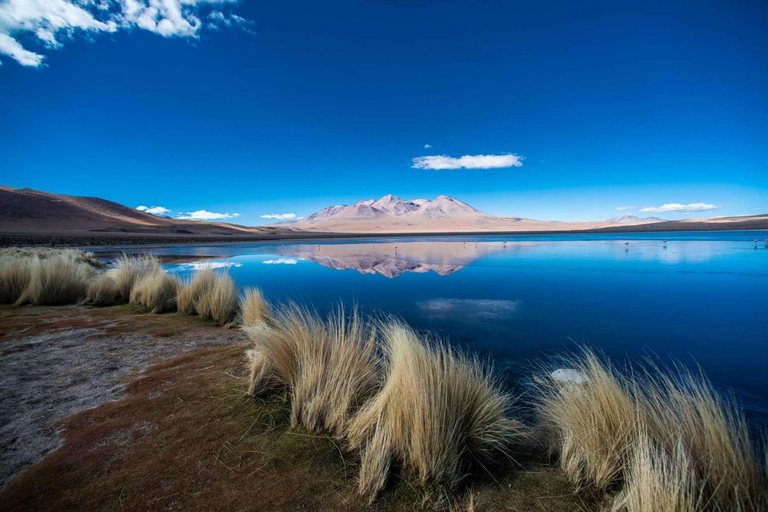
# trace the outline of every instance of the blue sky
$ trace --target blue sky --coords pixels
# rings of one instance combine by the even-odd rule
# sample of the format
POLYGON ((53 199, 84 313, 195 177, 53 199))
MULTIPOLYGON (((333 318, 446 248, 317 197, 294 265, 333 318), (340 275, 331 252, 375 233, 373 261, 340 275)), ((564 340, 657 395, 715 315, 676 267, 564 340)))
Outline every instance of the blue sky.
POLYGON ((560 220, 596 220, 627 213, 668 218, 768 213, 768 5, 764 2, 518 2, 422 1, 276 2, 167 0, 168 11, 153 10, 149 0, 108 0, 74 5, 72 0, 0 0, 0 184, 69 194, 98 196, 132 206, 163 206, 174 216, 197 211, 238 214, 234 221, 245 224, 270 223, 261 215, 293 213, 302 216, 329 205, 395 193, 405 199, 450 194, 490 213, 560 220), (444 169, 416 168, 458 165, 504 167, 444 169), (468 154, 499 157, 452 160, 468 154), (674 204, 661 213, 640 210, 674 204), (48 12, 60 3, 67 16, 48 12))

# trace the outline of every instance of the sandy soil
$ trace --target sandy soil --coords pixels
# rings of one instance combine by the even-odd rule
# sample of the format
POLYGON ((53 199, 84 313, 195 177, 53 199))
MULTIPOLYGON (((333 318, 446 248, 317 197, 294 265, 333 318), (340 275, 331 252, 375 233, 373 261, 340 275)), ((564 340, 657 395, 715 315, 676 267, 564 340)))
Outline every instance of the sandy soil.
POLYGON ((127 383, 151 363, 199 348, 226 345, 243 341, 239 332, 219 329, 191 319, 175 315, 158 316, 133 314, 128 306, 99 310, 74 307, 56 308, 19 308, 3 307, 0 311, 0 387, 3 391, 0 407, 0 486, 4 486, 14 475, 38 461, 62 442, 56 424, 69 415, 121 397, 127 383), (183 329, 177 329, 174 324, 186 324, 183 329))

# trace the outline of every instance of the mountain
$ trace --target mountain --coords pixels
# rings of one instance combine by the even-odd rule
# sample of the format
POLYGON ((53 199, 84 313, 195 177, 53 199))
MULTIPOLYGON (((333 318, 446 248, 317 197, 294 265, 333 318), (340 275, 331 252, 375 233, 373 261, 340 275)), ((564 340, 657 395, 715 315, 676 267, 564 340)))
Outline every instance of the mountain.
POLYGON ((0 186, 0 233, 22 233, 26 234, 53 233, 60 234, 65 233, 175 235, 186 235, 223 236, 259 234, 261 230, 232 224, 177 220, 172 218, 156 216, 110 201, 94 197, 84 197, 42 192, 26 188, 20 189, 0 186))
POLYGON ((625 214, 607 220, 606 222, 612 224, 639 224, 649 222, 661 222, 665 220, 654 217, 648 217, 644 218, 629 214, 625 214))
POLYGON ((627 225, 655 222, 660 219, 644 219, 627 215, 603 222, 570 223, 551 221, 542 221, 524 218, 495 216, 481 211, 455 198, 445 195, 438 196, 434 200, 420 199, 404 200, 389 193, 378 200, 361 200, 349 206, 345 205, 330 206, 299 220, 282 223, 278 225, 306 231, 319 231, 343 233, 387 232, 391 233, 420 232, 484 232, 507 231, 539 231, 593 229, 620 224, 627 225))

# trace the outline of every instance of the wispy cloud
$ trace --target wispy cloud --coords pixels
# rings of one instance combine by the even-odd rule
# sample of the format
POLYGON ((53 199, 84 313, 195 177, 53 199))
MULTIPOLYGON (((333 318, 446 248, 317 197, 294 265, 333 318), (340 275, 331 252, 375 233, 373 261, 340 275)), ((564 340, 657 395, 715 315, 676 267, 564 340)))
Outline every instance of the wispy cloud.
POLYGON ((277 259, 264 260, 262 264, 273 265, 285 264, 288 265, 294 265, 298 263, 298 259, 292 258, 281 258, 277 259))
POLYGON ((641 212, 657 213, 674 212, 690 213, 717 209, 718 205, 703 203, 694 203, 688 204, 671 203, 656 207, 645 207, 640 209, 641 212))
POLYGON ((160 206, 154 206, 150 207, 142 205, 136 207, 137 210, 155 215, 166 215, 172 211, 167 208, 160 206))
POLYGON ((424 144, 424 149, 428 149, 433 147, 432 146, 431 144, 424 144))
POLYGON ((177 216, 177 219, 182 220, 203 220, 201 221, 219 220, 235 218, 239 217, 241 215, 238 213, 219 213, 211 212, 204 210, 200 210, 192 212, 187 212, 184 214, 177 216))
POLYGON ((295 213, 285 213, 283 214, 265 214, 261 215, 261 218, 268 219, 275 219, 280 220, 293 219, 297 218, 295 213))
POLYGON ((635 206, 620 206, 615 208, 616 211, 620 211, 633 210, 638 208, 635 206))
POLYGON ((452 157, 445 155, 439 155, 425 156, 414 158, 412 168, 421 169, 438 170, 461 169, 490 169, 516 167, 522 167, 522 163, 523 157, 509 153, 511 154, 489 155, 466 155, 459 157, 452 157))
POLYGON ((166 37, 199 38, 201 30, 228 27, 238 27, 248 31, 249 21, 222 9, 228 4, 235 4, 236 0, 5 0, 0 3, 0 53, 13 59, 23 66, 37 67, 43 64, 45 55, 25 48, 20 41, 29 41, 50 50, 59 48, 76 34, 89 35, 141 29, 166 37))

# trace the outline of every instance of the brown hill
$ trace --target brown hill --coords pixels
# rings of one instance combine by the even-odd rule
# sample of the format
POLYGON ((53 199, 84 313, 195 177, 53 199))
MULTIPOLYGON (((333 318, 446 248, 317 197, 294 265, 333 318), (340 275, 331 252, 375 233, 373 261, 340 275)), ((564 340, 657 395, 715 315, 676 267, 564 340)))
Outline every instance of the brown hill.
POLYGON ((184 221, 151 215, 117 203, 94 197, 72 196, 42 192, 30 189, 16 189, 8 187, 0 187, 0 232, 33 234, 38 233, 89 232, 94 234, 123 233, 162 235, 216 235, 220 236, 235 235, 258 235, 262 230, 233 224, 195 221, 184 221))

